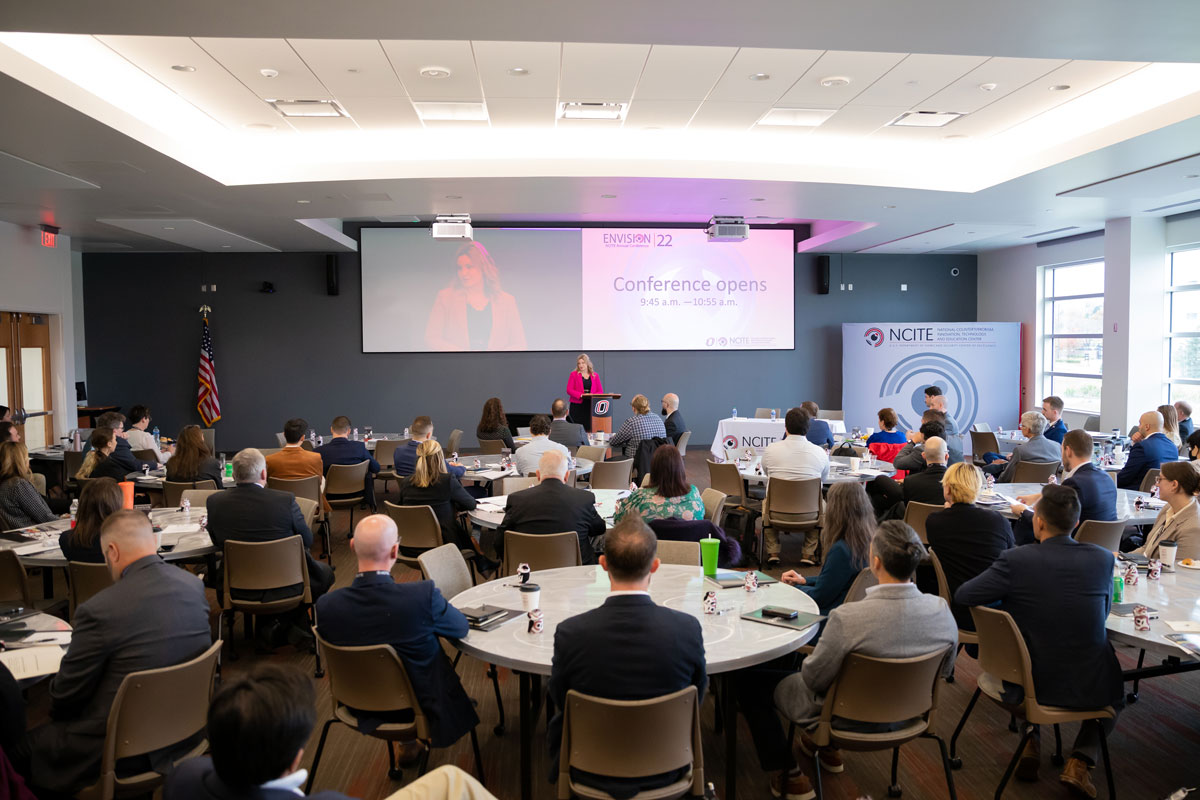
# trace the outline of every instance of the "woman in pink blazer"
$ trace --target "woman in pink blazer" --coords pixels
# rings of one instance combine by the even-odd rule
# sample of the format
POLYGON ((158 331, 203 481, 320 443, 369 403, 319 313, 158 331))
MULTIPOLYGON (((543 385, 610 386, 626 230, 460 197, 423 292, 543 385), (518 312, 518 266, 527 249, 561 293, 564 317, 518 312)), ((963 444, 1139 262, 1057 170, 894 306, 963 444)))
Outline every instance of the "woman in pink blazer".
POLYGON ((590 431, 590 410, 582 399, 582 394, 593 393, 600 393, 604 392, 600 379, 589 356, 582 353, 577 357, 577 369, 569 374, 567 386, 567 392, 570 405, 569 417, 573 422, 584 425, 590 431))
POLYGON ((427 347, 432 350, 447 351, 486 350, 525 350, 526 341, 520 314, 514 297, 501 289, 497 269, 491 256, 481 243, 473 241, 461 246, 456 253, 457 271, 449 285, 438 293, 428 319, 425 335, 427 347))

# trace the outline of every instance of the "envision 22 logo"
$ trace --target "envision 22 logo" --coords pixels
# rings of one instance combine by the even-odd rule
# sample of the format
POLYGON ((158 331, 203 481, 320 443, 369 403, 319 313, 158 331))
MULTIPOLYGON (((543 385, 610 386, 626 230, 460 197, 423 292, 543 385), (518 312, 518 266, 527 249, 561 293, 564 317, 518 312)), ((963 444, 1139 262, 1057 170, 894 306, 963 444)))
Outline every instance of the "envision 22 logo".
POLYGON ((876 347, 881 346, 884 340, 884 334, 881 329, 873 327, 867 330, 864 335, 866 343, 871 346, 876 347))
POLYGON ((978 414, 980 402, 979 391, 973 378, 963 365, 951 357, 936 353, 926 352, 912 355, 896 363, 884 377, 879 392, 880 399, 900 397, 908 405, 915 416, 910 419, 906 408, 897 407, 901 421, 906 428, 916 428, 924 411, 924 388, 930 385, 938 385, 946 396, 947 406, 960 434, 970 430, 978 414))

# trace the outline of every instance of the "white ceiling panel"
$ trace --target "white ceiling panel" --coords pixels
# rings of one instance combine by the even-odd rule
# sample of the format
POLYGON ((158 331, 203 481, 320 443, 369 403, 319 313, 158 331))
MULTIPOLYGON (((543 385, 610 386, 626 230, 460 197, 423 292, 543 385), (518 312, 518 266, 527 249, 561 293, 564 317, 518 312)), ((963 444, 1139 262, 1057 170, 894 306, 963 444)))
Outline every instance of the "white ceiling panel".
POLYGON ((700 100, 641 100, 635 99, 627 112, 624 128, 685 128, 700 105, 700 100))
POLYGON ((340 102, 360 128, 368 130, 411 128, 421 128, 422 124, 410 101, 404 97, 386 96, 388 97, 358 97, 338 98, 340 102))
POLYGON ((184 37, 119 36, 97 36, 99 40, 164 85, 227 127, 236 128, 251 125, 271 125, 281 128, 288 127, 278 113, 236 78, 194 41, 184 37), (176 65, 196 67, 194 72, 185 72, 172 69, 176 65))
POLYGON ((819 132, 824 135, 855 136, 867 136, 908 110, 908 106, 874 106, 850 105, 840 109, 828 120, 819 127, 819 132))
POLYGON ((557 98, 562 44, 555 42, 494 42, 474 41, 472 45, 485 96, 490 100, 494 98, 557 98), (526 70, 527 74, 515 76, 509 74, 508 69, 518 68, 526 70))
POLYGON ((265 99, 330 99, 332 96, 285 39, 195 38, 197 43, 259 97, 265 99), (271 79, 260 74, 263 69, 278 70, 278 75, 271 79))
POLYGON ((1005 97, 1041 77, 1066 64, 1067 60, 1051 59, 1031 59, 998 57, 989 59, 956 81, 924 101, 923 105, 926 109, 973 113, 1005 97), (995 84, 995 88, 985 91, 979 87, 986 84, 995 84))
POLYGON ((859 251, 871 253, 924 253, 1022 231, 1028 229, 1030 225, 1014 224, 952 223, 937 228, 917 233, 859 251))
POLYGON ((310 39, 293 39, 288 42, 328 90, 339 99, 347 97, 373 97, 406 96, 405 88, 398 79, 379 42, 374 40, 310 39))
POLYGON ((706 47, 655 45, 651 50, 634 96, 636 100, 700 100, 707 96, 736 53, 738 48, 728 47, 706 47))
POLYGON ((486 129, 490 126, 488 120, 429 120, 424 122, 424 126, 429 129, 441 129, 449 131, 465 130, 469 128, 482 129, 486 129))
POLYGON ((95 220, 98 222, 169 242, 208 252, 279 252, 277 249, 195 219, 133 219, 106 218, 95 220))
POLYGON ((915 107, 987 60, 986 57, 918 54, 908 56, 877 81, 853 99, 852 105, 915 107))
POLYGON ((790 107, 819 108, 838 108, 848 103, 894 67, 906 56, 902 53, 880 53, 849 51, 826 51, 779 101, 778 105, 790 107), (820 82, 831 77, 849 78, 849 85, 835 87, 823 87, 820 82))
POLYGON ((559 96, 561 100, 596 102, 627 102, 631 97, 641 75, 650 49, 650 45, 618 44, 563 43, 559 96))
POLYGON ((482 100, 482 93, 470 41, 435 41, 383 40, 381 44, 397 75, 413 100, 482 100), (439 67, 450 71, 450 76, 443 78, 432 78, 421 76, 420 71, 429 67, 439 67))
POLYGON ((337 117, 290 117, 286 120, 296 131, 304 133, 327 133, 350 132, 357 130, 358 126, 352 118, 341 116, 337 117))
POLYGON ((771 107, 770 102, 733 102, 708 100, 701 105, 688 127, 698 129, 720 129, 743 130, 753 126, 771 107))
POLYGON ((770 104, 782 95, 820 58, 824 51, 816 50, 792 50, 757 48, 741 48, 709 96, 710 101, 738 102, 761 101, 770 104), (763 74, 769 76, 767 80, 751 80, 750 75, 763 74))
POLYGON ((493 127, 545 128, 555 125, 556 103, 555 98, 513 98, 507 97, 495 98, 489 97, 487 101, 488 114, 493 127))

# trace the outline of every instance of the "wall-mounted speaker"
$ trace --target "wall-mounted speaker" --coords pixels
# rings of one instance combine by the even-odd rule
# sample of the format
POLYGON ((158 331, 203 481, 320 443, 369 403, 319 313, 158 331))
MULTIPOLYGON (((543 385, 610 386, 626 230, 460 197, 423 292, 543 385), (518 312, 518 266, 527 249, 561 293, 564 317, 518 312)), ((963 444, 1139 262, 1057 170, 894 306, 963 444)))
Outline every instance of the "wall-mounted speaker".
POLYGON ((340 284, 339 267, 338 256, 330 254, 326 258, 327 295, 332 296, 339 296, 340 284))
POLYGON ((830 288, 830 257, 826 255, 820 255, 815 258, 816 283, 817 285, 817 293, 824 295, 829 294, 830 288))

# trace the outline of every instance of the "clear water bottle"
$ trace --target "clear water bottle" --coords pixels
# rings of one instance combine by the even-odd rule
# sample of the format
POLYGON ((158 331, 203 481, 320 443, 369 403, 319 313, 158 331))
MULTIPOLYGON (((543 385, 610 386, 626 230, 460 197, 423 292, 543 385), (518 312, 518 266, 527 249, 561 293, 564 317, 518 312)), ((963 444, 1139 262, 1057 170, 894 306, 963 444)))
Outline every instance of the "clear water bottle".
POLYGON ((79 504, 78 497, 72 500, 70 507, 70 515, 71 527, 74 527, 77 515, 79 504))
POLYGON ((738 416, 736 407, 733 407, 732 412, 732 418, 736 419, 738 416))
POLYGON ((308 438, 311 443, 315 444, 317 440, 317 435, 314 429, 309 429, 308 434, 308 438))
POLYGON ((183 498, 181 502, 181 509, 186 516, 190 517, 191 505, 189 498, 183 498))
POLYGON ((777 410, 773 408, 771 409, 770 418, 774 422, 777 418, 777 410))
POLYGON ((225 453, 221 453, 219 457, 219 462, 221 474, 226 475, 227 458, 225 453))
POLYGON ((323 435, 318 435, 317 438, 317 446, 323 446, 324 442, 323 439, 323 435))
POLYGON ((1159 499, 1160 495, 1159 486, 1157 482, 1153 486, 1150 493, 1152 498, 1159 499))
POLYGON ((355 441, 359 441, 360 439, 359 429, 354 427, 353 432, 353 440, 355 441))
POLYGON ((152 435, 155 443, 155 446, 158 447, 161 445, 161 441, 160 430, 158 426, 155 426, 152 431, 152 435))

